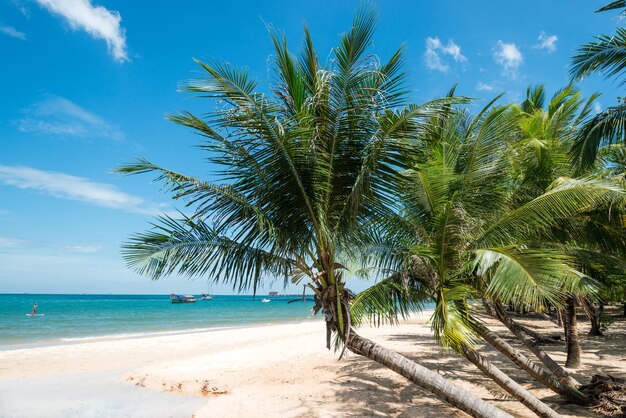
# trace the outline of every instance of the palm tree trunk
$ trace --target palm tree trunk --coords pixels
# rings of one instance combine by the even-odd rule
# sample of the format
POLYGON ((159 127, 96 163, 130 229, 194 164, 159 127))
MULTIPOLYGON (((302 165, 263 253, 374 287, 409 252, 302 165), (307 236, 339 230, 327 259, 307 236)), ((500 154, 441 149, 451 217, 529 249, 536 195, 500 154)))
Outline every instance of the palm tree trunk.
POLYGON ((570 368, 578 368, 581 364, 580 356, 581 352, 577 327, 576 308, 574 297, 570 296, 567 300, 566 306, 565 329, 567 352, 567 358, 565 363, 565 367, 570 368))
POLYGON ((474 417, 489 418, 500 418, 511 416, 468 391, 453 384, 436 373, 408 359, 402 355, 360 336, 352 330, 346 342, 347 348, 354 353, 368 358, 398 373, 442 400, 474 417))
POLYGON ((545 418, 558 418, 561 416, 513 380, 498 368, 486 359, 476 351, 465 346, 461 348, 464 357, 472 363, 486 375, 498 384, 502 388, 540 417, 545 418))
POLYGON ((577 387, 581 384, 574 379, 557 363, 544 351, 535 344, 530 337, 526 335, 523 331, 508 315, 502 307, 502 306, 497 303, 495 305, 496 317, 543 363, 558 379, 566 381, 570 386, 577 387))
POLYGON ((542 367, 528 358, 523 353, 507 343, 507 342, 492 331, 481 325, 478 329, 480 336, 491 345, 511 360, 516 365, 538 381, 558 394, 570 402, 582 405, 590 404, 588 398, 575 388, 555 378, 554 375, 548 372, 542 367))
POLYGON ((586 310, 590 320, 591 326, 588 336, 603 336, 601 328, 601 319, 603 314, 604 308, 604 304, 602 300, 599 300, 599 307, 596 311, 593 301, 586 297, 585 302, 586 306, 586 310))

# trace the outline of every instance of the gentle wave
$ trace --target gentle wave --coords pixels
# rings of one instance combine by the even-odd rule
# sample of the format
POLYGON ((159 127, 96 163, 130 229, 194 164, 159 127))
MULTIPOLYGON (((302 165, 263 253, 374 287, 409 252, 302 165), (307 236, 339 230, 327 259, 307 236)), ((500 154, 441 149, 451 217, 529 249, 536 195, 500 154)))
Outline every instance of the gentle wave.
POLYGON ((133 338, 154 337, 201 332, 207 332, 221 330, 231 329, 235 327, 210 327, 208 328, 192 328, 180 330, 144 332, 111 334, 80 337, 60 338, 59 341, 64 342, 77 342, 97 340, 122 339, 133 338))

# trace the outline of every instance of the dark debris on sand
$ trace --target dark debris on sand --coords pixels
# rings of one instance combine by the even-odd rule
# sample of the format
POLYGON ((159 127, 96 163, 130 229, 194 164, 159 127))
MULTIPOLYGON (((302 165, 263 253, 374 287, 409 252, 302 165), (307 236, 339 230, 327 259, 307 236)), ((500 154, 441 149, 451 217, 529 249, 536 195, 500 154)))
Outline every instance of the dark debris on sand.
POLYGON ((617 417, 626 418, 626 379, 618 378, 608 375, 599 375, 597 374, 592 376, 590 383, 580 387, 580 390, 594 401, 594 405, 593 410, 602 416, 607 417, 617 417))

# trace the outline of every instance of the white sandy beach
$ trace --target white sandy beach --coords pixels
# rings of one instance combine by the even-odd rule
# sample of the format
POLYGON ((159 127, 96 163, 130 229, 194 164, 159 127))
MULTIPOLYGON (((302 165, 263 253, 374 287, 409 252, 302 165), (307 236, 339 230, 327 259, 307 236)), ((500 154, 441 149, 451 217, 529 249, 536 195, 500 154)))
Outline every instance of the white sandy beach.
MULTIPOLYGON (((338 362, 338 353, 328 352, 324 346, 324 324, 320 321, 168 335, 86 341, 70 344, 0 351, 0 417, 328 417, 361 416, 425 417, 464 416, 388 370, 366 359, 350 354, 338 362)), ((506 395, 468 363, 453 354, 442 352, 435 343, 425 322, 429 314, 425 313, 396 327, 362 328, 361 334, 403 353, 515 415, 522 417, 533 416, 523 406, 506 395)), ((620 348, 624 342, 617 329, 603 340, 583 338, 583 368, 575 375, 582 380, 585 373, 605 372, 623 376, 626 371, 626 354, 620 348)), ((595 416, 590 411, 565 405, 548 391, 525 381, 520 381, 565 417, 595 416)), ((482 350, 515 378, 521 376, 498 354, 491 350, 482 350)), ((550 347, 558 362, 564 361, 563 346, 550 347)), ((534 321, 533 325, 552 326, 550 322, 534 321)))

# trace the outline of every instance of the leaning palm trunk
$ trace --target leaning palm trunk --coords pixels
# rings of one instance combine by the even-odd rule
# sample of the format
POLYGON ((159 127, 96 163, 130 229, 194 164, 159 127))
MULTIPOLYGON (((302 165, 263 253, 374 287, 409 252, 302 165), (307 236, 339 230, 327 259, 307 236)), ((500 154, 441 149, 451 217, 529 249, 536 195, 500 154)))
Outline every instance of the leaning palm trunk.
POLYGON ((565 330, 567 353, 567 358, 565 363, 565 367, 572 368, 577 368, 581 365, 580 355, 581 351, 580 347, 578 331, 577 327, 576 308, 574 297, 570 296, 567 300, 566 307, 566 312, 564 324, 565 326, 565 330))
POLYGON ((478 328, 479 334, 482 338, 512 361, 516 365, 538 381, 566 399, 570 402, 582 405, 588 404, 589 402, 585 395, 572 386, 555 378, 554 375, 548 372, 542 367, 528 358, 521 352, 507 343, 507 342, 496 334, 482 326, 478 328))
POLYGON ((533 330, 525 326, 518 324, 521 330, 526 334, 534 339, 536 343, 543 343, 548 344, 559 343, 560 336, 544 336, 533 330))
POLYGON ((522 328, 511 319, 501 305, 496 303, 495 308, 497 319, 501 321, 541 362, 559 379, 574 387, 580 386, 580 383, 574 379, 557 363, 544 351, 537 346, 532 339, 523 332, 522 328))
POLYGON ((498 385, 540 417, 547 418, 557 418, 561 416, 513 380, 498 368, 482 356, 476 351, 465 346, 461 348, 464 357, 472 363, 486 375, 498 384, 498 385))
POLYGON ((440 399, 461 410, 473 417, 496 418, 510 417, 510 415, 497 408, 464 389, 452 384, 438 374, 408 359, 400 354, 386 348, 351 331, 346 343, 347 348, 354 353, 371 359, 403 376, 440 399))
POLYGON ((339 286, 322 287, 322 283, 327 282, 328 276, 325 272, 314 289, 316 294, 314 312, 322 311, 325 317, 326 327, 327 347, 330 348, 331 333, 335 333, 346 349, 375 361, 401 375, 442 400, 474 417, 509 417, 509 415, 469 392, 453 384, 436 373, 399 354, 357 334, 351 325, 350 307, 352 296, 350 292, 343 288, 343 283, 339 282, 339 286), (341 289, 338 293, 337 288, 341 289))

